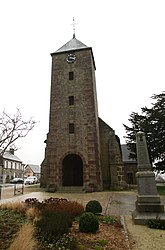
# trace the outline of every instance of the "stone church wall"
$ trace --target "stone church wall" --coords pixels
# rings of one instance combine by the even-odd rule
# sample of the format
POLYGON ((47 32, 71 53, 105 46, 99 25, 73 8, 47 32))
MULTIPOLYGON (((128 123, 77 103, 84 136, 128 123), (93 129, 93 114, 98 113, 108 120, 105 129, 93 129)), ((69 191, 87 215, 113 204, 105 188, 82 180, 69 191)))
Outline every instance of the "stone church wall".
POLYGON ((52 67, 51 90, 49 132, 47 138, 47 147, 45 153, 45 159, 42 165, 42 180, 48 187, 50 183, 55 183, 59 189, 63 184, 63 161, 66 156, 75 154, 81 157, 83 164, 83 183, 86 187, 89 183, 93 183, 100 189, 102 189, 102 178, 100 168, 100 163, 98 117, 98 111, 96 95, 95 72, 90 49, 74 51, 76 58, 76 62, 72 64, 67 64, 66 59, 69 52, 61 53, 56 53, 52 55, 52 67), (74 105, 69 105, 68 100, 70 96, 74 96, 74 105), (69 124, 74 124, 74 133, 69 132, 69 124), (71 71, 74 75, 73 79, 69 79, 69 74, 71 71))
POLYGON ((104 189, 108 189, 110 188, 111 180, 111 176, 109 162, 109 134, 110 130, 113 130, 104 122, 99 117, 99 125, 100 137, 100 141, 101 163, 102 175, 103 181, 103 185, 104 189))
POLYGON ((120 146, 120 142, 118 138, 115 134, 115 131, 102 120, 99 118, 100 139, 101 157, 101 167, 102 171, 103 185, 104 189, 113 189, 117 188, 117 189, 125 185, 126 185, 125 181, 124 164, 123 166, 121 151, 120 146))

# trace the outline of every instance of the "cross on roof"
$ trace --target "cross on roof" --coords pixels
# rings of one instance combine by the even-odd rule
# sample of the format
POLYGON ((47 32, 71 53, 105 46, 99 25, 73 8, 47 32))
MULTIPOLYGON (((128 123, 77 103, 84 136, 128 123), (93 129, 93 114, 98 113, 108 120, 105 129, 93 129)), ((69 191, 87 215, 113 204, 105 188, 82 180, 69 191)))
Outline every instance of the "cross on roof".
POLYGON ((75 20, 73 16, 73 24, 72 22, 73 30, 73 38, 75 38, 75 27, 77 23, 76 24, 75 20))

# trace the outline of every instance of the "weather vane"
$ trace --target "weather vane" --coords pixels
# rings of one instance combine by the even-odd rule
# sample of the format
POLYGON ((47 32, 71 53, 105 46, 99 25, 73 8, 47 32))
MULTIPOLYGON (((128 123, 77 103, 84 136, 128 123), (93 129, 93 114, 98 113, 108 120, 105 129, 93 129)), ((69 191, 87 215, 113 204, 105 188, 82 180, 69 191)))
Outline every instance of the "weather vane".
POLYGON ((73 30, 73 38, 75 38, 75 29, 76 23, 74 17, 73 18, 73 24, 72 22, 73 30))

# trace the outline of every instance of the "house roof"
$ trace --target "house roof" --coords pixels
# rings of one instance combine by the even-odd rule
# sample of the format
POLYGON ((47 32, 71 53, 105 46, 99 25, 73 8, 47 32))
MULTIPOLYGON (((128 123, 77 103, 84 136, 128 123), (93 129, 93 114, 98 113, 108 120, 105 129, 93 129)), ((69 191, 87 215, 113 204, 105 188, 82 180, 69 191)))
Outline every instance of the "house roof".
POLYGON ((73 38, 60 48, 54 53, 56 53, 68 51, 83 49, 88 48, 87 46, 80 41, 74 37, 73 38))
POLYGON ((23 162, 19 159, 21 158, 18 158, 14 153, 13 155, 10 151, 6 151, 5 153, 4 151, 3 158, 5 158, 7 160, 21 162, 19 163, 23 162))
POLYGON ((132 158, 129 157, 130 151, 128 148, 127 144, 123 144, 121 145, 122 155, 122 159, 124 163, 136 163, 136 160, 132 158))
POLYGON ((25 167, 26 169, 26 167, 30 167, 33 172, 33 173, 38 174, 41 172, 41 167, 38 165, 31 164, 27 164, 25 167))

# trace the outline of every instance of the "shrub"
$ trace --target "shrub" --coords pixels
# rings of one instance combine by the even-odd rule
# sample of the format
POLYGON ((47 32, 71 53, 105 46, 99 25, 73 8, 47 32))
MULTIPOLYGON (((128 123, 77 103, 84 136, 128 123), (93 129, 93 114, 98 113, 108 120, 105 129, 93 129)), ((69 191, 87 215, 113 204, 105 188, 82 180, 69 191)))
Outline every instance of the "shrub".
POLYGON ((41 218, 41 214, 40 210, 35 207, 31 207, 27 209, 26 213, 26 217, 31 220, 33 221, 37 220, 41 218))
POLYGON ((25 214, 26 208, 25 204, 22 202, 19 201, 15 202, 8 202, 0 205, 0 208, 3 209, 9 209, 17 213, 20 213, 25 214))
POLYGON ((85 207, 86 212, 90 212, 94 214, 97 214, 102 213, 102 207, 99 201, 95 200, 93 200, 89 201, 86 205, 86 209, 85 207))
POLYGON ((81 204, 75 201, 68 201, 67 199, 59 198, 54 198, 50 197, 49 199, 45 199, 44 201, 40 202, 35 198, 30 198, 25 200, 25 204, 29 207, 34 207, 41 211, 41 213, 45 213, 43 212, 47 210, 57 211, 61 211, 67 213, 72 217, 75 217, 81 215, 84 211, 84 206, 81 204))
POLYGON ((64 203, 59 205, 59 210, 62 211, 66 212, 72 217, 80 216, 83 212, 84 214, 84 206, 81 204, 75 201, 68 201, 64 203))
POLYGON ((51 209, 55 211, 62 211, 69 214, 71 217, 75 217, 80 215, 84 212, 84 208, 83 205, 75 201, 69 201, 66 199, 52 198, 46 199, 42 202, 44 210, 49 209, 51 209))
POLYGON ((148 227, 151 228, 165 230, 165 220, 161 220, 160 218, 155 218, 157 219, 152 219, 148 221, 148 227))
POLYGON ((99 228, 99 223, 97 217, 92 213, 90 212, 86 212, 80 216, 79 223, 79 231, 82 232, 86 232, 86 233, 90 232, 95 233, 99 228))
POLYGON ((108 215, 104 215, 101 219, 102 223, 105 224, 111 224, 120 223, 119 219, 118 219, 115 217, 110 216, 108 215))
POLYGON ((77 239, 69 234, 65 234, 59 238, 56 242, 55 244, 55 248, 53 249, 60 250, 58 249, 63 249, 76 250, 78 248, 78 244, 77 239))
POLYGON ((34 223, 37 229, 37 235, 43 239, 44 240, 51 243, 52 242, 58 237, 64 234, 69 232, 69 228, 71 225, 71 219, 69 215, 65 213, 61 212, 56 212, 49 210, 48 210, 44 212, 42 218, 34 223))
POLYGON ((103 250, 101 246, 95 246, 94 250, 103 250))
POLYGON ((108 243, 108 240, 102 239, 98 241, 99 245, 104 246, 108 243))
POLYGON ((39 200, 36 198, 29 198, 25 199, 25 204, 29 206, 33 206, 39 203, 39 200))
POLYGON ((81 244, 82 245, 78 245, 78 250, 85 250, 85 246, 81 244))
POLYGON ((29 208, 33 207, 34 209, 34 207, 38 209, 38 210, 42 210, 43 206, 41 202, 36 198, 30 198, 26 199, 24 203, 25 203, 28 208, 31 207, 29 208))

